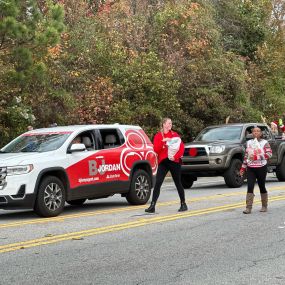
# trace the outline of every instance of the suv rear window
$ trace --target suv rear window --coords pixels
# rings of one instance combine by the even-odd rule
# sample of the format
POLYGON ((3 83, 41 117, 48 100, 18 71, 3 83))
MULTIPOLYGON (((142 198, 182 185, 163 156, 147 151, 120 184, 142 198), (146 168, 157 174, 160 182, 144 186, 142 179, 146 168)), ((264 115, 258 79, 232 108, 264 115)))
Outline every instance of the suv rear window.
POLYGON ((106 149, 109 148, 113 148, 118 147, 124 143, 124 138, 120 131, 117 129, 101 129, 99 130, 102 138, 102 148, 106 149))

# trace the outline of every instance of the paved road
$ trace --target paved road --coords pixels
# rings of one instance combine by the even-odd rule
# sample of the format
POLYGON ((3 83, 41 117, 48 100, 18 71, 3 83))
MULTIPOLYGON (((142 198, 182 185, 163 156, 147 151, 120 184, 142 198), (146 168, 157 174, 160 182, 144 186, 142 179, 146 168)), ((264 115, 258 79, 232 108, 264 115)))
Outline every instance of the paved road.
POLYGON ((266 184, 270 193, 269 213, 260 213, 259 193, 256 197, 253 215, 242 215, 246 185, 238 189, 229 189, 224 184, 222 178, 204 178, 195 183, 192 189, 186 192, 189 208, 188 212, 178 213, 178 196, 171 181, 164 183, 156 214, 144 214, 144 206, 130 207, 122 197, 116 196, 106 199, 90 201, 81 207, 66 206, 64 213, 59 217, 48 219, 40 219, 31 211, 0 211, 0 284, 202 284, 285 284, 285 217, 284 213, 285 203, 285 183, 280 183, 271 174, 266 184))

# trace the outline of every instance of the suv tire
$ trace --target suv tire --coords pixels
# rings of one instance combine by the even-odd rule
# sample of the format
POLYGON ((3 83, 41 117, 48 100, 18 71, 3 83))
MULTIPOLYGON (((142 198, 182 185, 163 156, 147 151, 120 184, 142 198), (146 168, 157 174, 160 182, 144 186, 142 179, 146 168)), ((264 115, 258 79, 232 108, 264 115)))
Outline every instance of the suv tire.
POLYGON ((280 164, 276 167, 276 176, 278 179, 278 181, 285 181, 285 156, 283 156, 283 157, 280 164))
POLYGON ((37 214, 43 217, 53 217, 59 215, 63 210, 65 202, 65 189, 63 184, 61 180, 54 176, 46 176, 41 182, 38 191, 37 197, 35 203, 34 209, 37 214))
POLYGON ((70 205, 75 206, 79 206, 83 204, 84 204, 84 202, 88 199, 75 199, 77 200, 66 201, 66 203, 68 203, 70 205))
POLYGON ((242 186, 244 181, 244 178, 239 175, 239 172, 242 164, 241 160, 234 158, 236 159, 232 159, 232 160, 229 167, 224 174, 224 179, 227 186, 231 188, 238 188, 242 186))
POLYGON ((133 205, 142 205, 146 204, 150 197, 151 193, 151 180, 149 174, 145 171, 140 169, 135 171, 132 177, 130 188, 130 190, 127 195, 126 198, 129 203, 133 205))
POLYGON ((190 189, 192 186, 194 182, 194 180, 189 176, 185 174, 182 174, 181 177, 181 182, 184 189, 190 189))

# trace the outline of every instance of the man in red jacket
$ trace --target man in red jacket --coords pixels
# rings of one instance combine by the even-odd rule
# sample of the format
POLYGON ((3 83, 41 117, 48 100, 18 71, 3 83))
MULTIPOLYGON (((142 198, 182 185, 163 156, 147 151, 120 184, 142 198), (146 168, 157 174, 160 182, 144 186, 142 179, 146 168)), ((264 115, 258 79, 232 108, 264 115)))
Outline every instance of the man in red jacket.
POLYGON ((181 158, 184 152, 184 145, 179 136, 176 132, 172 131, 172 122, 170 118, 164 118, 162 121, 162 126, 161 130, 155 135, 153 145, 154 143, 154 150, 158 157, 158 169, 156 179, 156 183, 154 187, 152 199, 151 206, 144 211, 150 213, 155 213, 155 206, 157 201, 160 194, 160 190, 166 174, 170 171, 178 192, 180 199, 181 205, 178 211, 186 211, 188 210, 187 206, 185 202, 185 194, 184 189, 181 182, 181 158), (174 138, 181 140, 176 152, 169 152, 169 148, 174 138))

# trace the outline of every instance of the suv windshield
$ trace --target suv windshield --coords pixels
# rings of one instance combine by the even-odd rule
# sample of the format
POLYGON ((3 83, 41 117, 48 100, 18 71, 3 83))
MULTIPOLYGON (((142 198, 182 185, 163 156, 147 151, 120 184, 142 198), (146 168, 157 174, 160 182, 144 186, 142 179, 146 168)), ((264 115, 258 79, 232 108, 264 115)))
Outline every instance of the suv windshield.
POLYGON ((69 137, 70 133, 63 133, 53 132, 51 133, 41 133, 29 134, 25 134, 19 137, 8 145, 1 149, 1 152, 8 153, 31 152, 43 152, 52 151, 57 149, 62 146, 62 145, 66 140, 69 137))
POLYGON ((222 127, 218 126, 218 127, 207 128, 202 131, 197 137, 194 141, 215 141, 220 140, 235 141, 240 140, 242 130, 242 126, 226 126, 222 127))

